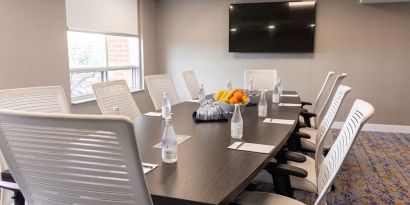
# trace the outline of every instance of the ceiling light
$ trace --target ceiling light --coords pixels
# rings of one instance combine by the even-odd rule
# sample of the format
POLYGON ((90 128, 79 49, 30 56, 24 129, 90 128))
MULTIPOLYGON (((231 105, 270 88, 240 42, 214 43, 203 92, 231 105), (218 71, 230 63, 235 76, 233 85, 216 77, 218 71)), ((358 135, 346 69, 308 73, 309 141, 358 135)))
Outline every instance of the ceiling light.
POLYGON ((314 1, 300 1, 298 2, 290 2, 287 4, 291 7, 296 6, 308 6, 315 5, 316 2, 314 1))
POLYGON ((232 32, 236 32, 238 30, 235 28, 231 28, 230 31, 232 32))
POLYGON ((274 29, 276 27, 274 25, 270 25, 269 24, 268 29, 274 29))
POLYGON ((231 10, 234 9, 234 8, 231 4, 229 7, 231 10))
POLYGON ((311 28, 315 27, 315 24, 310 24, 310 27, 313 27, 311 28))

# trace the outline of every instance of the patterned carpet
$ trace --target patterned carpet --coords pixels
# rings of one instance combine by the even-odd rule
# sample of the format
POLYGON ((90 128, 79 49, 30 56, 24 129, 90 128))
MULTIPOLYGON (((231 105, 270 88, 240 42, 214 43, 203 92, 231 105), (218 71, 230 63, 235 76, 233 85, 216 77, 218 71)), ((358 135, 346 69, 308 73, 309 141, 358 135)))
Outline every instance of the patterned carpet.
MULTIPOLYGON (((355 143, 344 164, 336 180, 336 190, 328 195, 328 204, 343 205, 383 205, 387 204, 406 205, 410 205, 410 134, 387 133, 377 132, 362 132, 355 143)), ((315 198, 315 194, 301 191, 295 191, 295 198, 307 204, 314 204, 315 198)), ((336 136, 338 131, 331 132, 336 136)), ((261 185, 266 189, 268 185, 261 185)))

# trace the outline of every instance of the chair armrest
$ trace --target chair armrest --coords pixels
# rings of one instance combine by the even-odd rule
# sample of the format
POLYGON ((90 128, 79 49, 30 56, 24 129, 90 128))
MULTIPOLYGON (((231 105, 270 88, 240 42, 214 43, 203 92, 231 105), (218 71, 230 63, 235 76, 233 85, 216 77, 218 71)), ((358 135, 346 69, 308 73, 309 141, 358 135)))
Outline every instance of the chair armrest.
POLYGON ((312 103, 304 101, 301 102, 302 107, 306 105, 312 105, 312 103))
POLYGON ((295 132, 294 135, 299 138, 311 139, 309 138, 311 138, 310 135, 309 135, 305 133, 299 132, 295 132))
POLYGON ((307 127, 311 127, 311 124, 310 120, 312 117, 316 117, 317 115, 315 113, 307 112, 300 112, 301 117, 302 116, 307 127))
POLYGON ((283 155, 286 160, 292 161, 300 163, 302 163, 306 161, 306 156, 300 153, 291 151, 285 151, 283 155))
POLYGON ((305 118, 306 117, 310 118, 318 116, 315 114, 317 113, 307 112, 300 112, 300 115, 305 118))
POLYGON ((276 164, 274 171, 281 174, 289 175, 303 178, 307 177, 308 173, 306 170, 296 167, 286 164, 276 164))

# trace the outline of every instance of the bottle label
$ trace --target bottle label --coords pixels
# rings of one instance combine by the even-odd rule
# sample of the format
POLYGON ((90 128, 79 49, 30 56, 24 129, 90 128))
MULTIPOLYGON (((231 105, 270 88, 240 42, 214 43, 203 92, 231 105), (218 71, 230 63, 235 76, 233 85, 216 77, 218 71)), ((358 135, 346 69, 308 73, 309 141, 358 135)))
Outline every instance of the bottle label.
POLYGON ((243 127, 241 123, 231 123, 231 136, 238 137, 242 137, 243 129, 243 127))
POLYGON ((177 153, 176 148, 172 148, 167 146, 164 149, 163 147, 162 154, 162 158, 166 160, 172 160, 177 158, 177 153))

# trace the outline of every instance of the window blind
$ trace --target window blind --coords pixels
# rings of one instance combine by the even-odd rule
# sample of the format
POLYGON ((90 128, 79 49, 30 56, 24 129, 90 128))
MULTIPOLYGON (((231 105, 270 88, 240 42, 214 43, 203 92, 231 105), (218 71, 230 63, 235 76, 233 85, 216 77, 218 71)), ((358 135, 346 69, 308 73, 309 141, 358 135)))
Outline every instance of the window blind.
POLYGON ((93 32, 104 33, 119 34, 138 35, 138 0, 66 0, 66 13, 68 29, 73 30, 88 31, 93 32))

